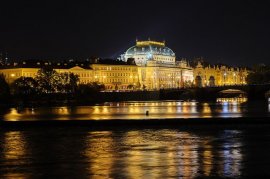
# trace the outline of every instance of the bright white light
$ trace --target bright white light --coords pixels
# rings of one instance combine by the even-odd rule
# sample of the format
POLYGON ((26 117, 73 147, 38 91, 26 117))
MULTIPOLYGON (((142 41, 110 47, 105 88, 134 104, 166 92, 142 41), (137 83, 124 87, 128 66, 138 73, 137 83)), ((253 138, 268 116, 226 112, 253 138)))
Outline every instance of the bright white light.
POLYGON ((154 56, 150 53, 148 53, 147 56, 148 59, 152 59, 153 57, 154 56))

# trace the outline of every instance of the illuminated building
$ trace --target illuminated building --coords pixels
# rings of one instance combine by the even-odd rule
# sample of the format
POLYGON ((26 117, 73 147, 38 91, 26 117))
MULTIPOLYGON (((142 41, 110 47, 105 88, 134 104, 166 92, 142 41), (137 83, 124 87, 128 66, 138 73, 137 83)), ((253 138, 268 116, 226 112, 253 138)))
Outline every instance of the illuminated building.
POLYGON ((134 58, 137 66, 147 66, 147 64, 150 61, 156 65, 160 65, 165 66, 175 65, 175 53, 169 48, 165 46, 165 42, 159 42, 153 41, 147 40, 149 41, 136 41, 136 45, 130 48, 125 52, 124 57, 126 60, 130 58, 134 58))
MULTIPOLYGON (((43 67, 48 65, 50 65, 46 63, 44 64, 40 64, 40 62, 37 62, 36 66, 28 66, 26 62, 22 62, 25 64, 21 66, 14 65, 16 66, 12 66, 2 69, 0 69, 0 73, 4 74, 5 77, 8 83, 12 83, 15 80, 21 77, 32 77, 32 78, 36 77, 38 70, 43 67)), ((57 67, 57 66, 53 69, 59 73, 73 73, 79 76, 80 80, 80 83, 88 83, 93 82, 92 75, 93 77, 93 71, 89 70, 91 68, 86 69, 82 67, 78 66, 70 67, 57 67)))
POLYGON ((165 42, 149 41, 136 41, 136 45, 128 49, 122 56, 122 61, 114 60, 100 60, 80 62, 66 62, 62 63, 56 62, 28 61, 9 63, 7 63, 0 65, 0 73, 3 73, 8 83, 11 83, 15 80, 21 77, 35 77, 39 69, 49 66, 59 73, 73 73, 79 77, 79 83, 84 84, 95 82, 104 84, 106 90, 110 91, 135 90, 154 90, 174 88, 188 87, 194 84, 199 87, 210 86, 233 85, 246 84, 246 78, 249 72, 245 69, 239 68, 233 68, 222 65, 208 66, 204 66, 199 62, 196 67, 192 68, 185 59, 178 61, 176 61, 175 53, 169 48, 165 46, 165 42))
POLYGON ((87 64, 81 63, 71 65, 67 63, 60 63, 52 64, 49 62, 43 62, 29 63, 25 61, 21 63, 22 64, 18 63, 10 64, 4 68, 0 69, 0 73, 4 74, 5 77, 8 83, 12 83, 15 80, 21 77, 30 77, 34 78, 37 74, 38 70, 43 67, 52 66, 54 70, 60 73, 72 73, 79 76, 79 83, 84 84, 90 83, 92 82, 96 82, 104 84, 107 90, 117 90, 138 89, 139 84, 138 77, 138 70, 136 65, 129 65, 126 63, 121 63, 107 64, 97 63, 87 64))
POLYGON ((203 66, 201 62, 198 62, 197 66, 194 69, 194 82, 196 86, 201 87, 212 86, 237 85, 241 85, 246 84, 246 78, 248 74, 248 70, 244 68, 238 68, 228 67, 224 65, 218 65, 210 66, 212 65, 203 66))
POLYGON ((193 83, 193 70, 188 64, 186 60, 176 61, 176 57, 174 52, 169 48, 165 46, 165 42, 158 42, 149 40, 147 41, 136 41, 136 45, 128 49, 123 56, 125 61, 127 61, 130 59, 134 59, 136 64, 138 67, 138 74, 140 83, 143 88, 150 90, 156 89, 171 88, 176 88, 183 87, 186 82, 193 83))
POLYGON ((140 89, 140 84, 138 76, 138 69, 136 65, 131 65, 125 64, 119 65, 121 64, 102 64, 96 63, 98 64, 91 64, 90 66, 92 70, 93 74, 93 78, 92 80, 96 82, 102 83, 104 84, 106 89, 109 90, 133 90, 140 89))

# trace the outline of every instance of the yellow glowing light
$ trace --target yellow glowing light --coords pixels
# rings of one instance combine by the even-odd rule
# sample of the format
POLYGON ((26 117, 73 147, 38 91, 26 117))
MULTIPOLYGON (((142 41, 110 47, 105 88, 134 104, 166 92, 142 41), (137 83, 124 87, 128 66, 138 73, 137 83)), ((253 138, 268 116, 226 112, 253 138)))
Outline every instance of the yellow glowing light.
POLYGON ((11 74, 11 77, 15 77, 15 74, 11 74))
POLYGON ((150 41, 137 41, 136 44, 136 46, 142 46, 155 45, 164 47, 165 45, 165 43, 164 42, 150 41))

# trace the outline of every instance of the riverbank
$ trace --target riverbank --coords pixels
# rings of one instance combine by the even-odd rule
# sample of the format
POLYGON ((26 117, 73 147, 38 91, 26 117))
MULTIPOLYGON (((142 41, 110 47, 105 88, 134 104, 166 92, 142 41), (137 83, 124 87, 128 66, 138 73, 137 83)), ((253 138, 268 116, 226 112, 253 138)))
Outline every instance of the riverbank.
POLYGON ((160 100, 160 91, 134 91, 132 92, 98 92, 85 95, 73 94, 64 94, 66 93, 61 94, 60 93, 52 94, 54 93, 35 95, 36 96, 28 95, 22 97, 16 96, 10 96, 9 100, 4 102, 0 101, 0 107, 40 107, 45 106, 43 107, 50 106, 72 106, 89 105, 93 105, 99 103, 109 102, 132 101, 147 101, 160 100))
MULTIPOLYGON (((11 95, 6 101, 0 100, 0 106, 16 107, 20 106, 25 107, 54 106, 70 106, 87 105, 91 105, 99 103, 109 102, 132 101, 145 101, 168 100, 183 100, 187 101, 190 100, 194 100, 204 102, 215 102, 219 96, 219 91, 223 89, 222 87, 211 88, 201 88, 179 89, 173 89, 153 91, 135 91, 115 92, 93 92, 84 94, 70 93, 49 93, 32 95, 16 96, 11 95)), ((265 100, 267 97, 264 92, 253 91, 248 97, 248 101, 265 100)))

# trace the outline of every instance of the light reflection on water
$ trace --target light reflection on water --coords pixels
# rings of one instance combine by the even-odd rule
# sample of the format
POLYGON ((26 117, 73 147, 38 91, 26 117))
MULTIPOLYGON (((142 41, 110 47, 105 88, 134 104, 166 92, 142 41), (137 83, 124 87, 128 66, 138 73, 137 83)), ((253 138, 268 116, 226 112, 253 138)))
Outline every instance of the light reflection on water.
POLYGON ((231 177, 232 173, 234 173, 234 175, 240 175, 241 173, 241 163, 243 159, 242 157, 242 153, 241 148, 242 150, 242 144, 239 138, 234 138, 235 135, 240 135, 242 134, 238 131, 232 130, 234 131, 225 131, 223 135, 224 138, 232 138, 235 140, 227 140, 227 141, 223 143, 223 150, 221 155, 223 159, 220 163, 221 167, 223 167, 223 175, 227 177, 231 177))
POLYGON ((270 98, 268 98, 268 112, 270 112, 270 98))
POLYGON ((88 177, 99 178, 171 178, 169 177, 193 178, 201 176, 206 176, 236 177, 242 175, 241 171, 243 167, 243 136, 242 131, 236 130, 226 130, 212 133, 210 132, 191 132, 175 130, 150 130, 106 131, 89 131, 82 129, 75 129, 68 132, 64 129, 45 129, 45 130, 6 132, 0 130, 0 178, 8 178, 17 177, 26 178, 30 176, 37 176, 49 178, 53 176, 75 178, 84 178, 88 177))
MULTIPOLYGON (((158 101, 148 102, 119 102, 105 103, 100 105, 92 106, 63 107, 50 107, 28 108, 24 108, 20 109, 12 108, 2 116, 3 120, 13 121, 22 120, 98 120, 121 119, 163 119, 186 118, 193 118, 230 117, 241 117, 248 112, 254 109, 247 109, 246 103, 232 101, 225 101, 217 103, 200 103, 193 101, 188 102, 178 101, 158 101), (148 111, 150 115, 146 115, 146 111, 148 111)), ((270 112, 267 108, 264 112, 266 113, 270 112)))
POLYGON ((16 168, 21 165, 26 165, 27 161, 26 162, 25 157, 28 151, 27 150, 26 141, 21 131, 10 131, 5 133, 4 134, 1 139, 0 137, 0 143, 1 141, 0 148, 0 168, 4 168, 5 169, 1 172, 4 172, 3 178, 7 177, 8 178, 22 178, 29 177, 27 173, 22 173, 18 170, 14 172, 14 168, 16 168))

